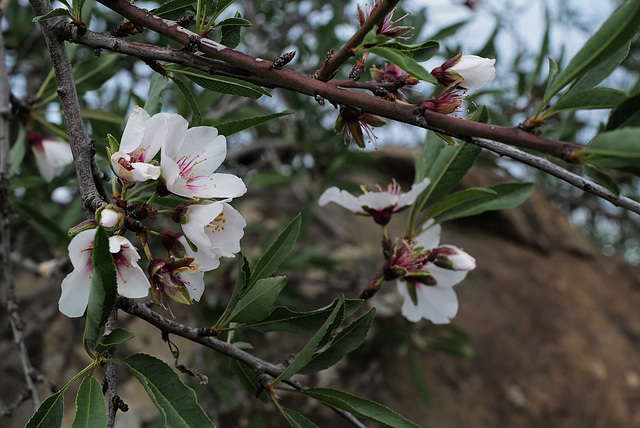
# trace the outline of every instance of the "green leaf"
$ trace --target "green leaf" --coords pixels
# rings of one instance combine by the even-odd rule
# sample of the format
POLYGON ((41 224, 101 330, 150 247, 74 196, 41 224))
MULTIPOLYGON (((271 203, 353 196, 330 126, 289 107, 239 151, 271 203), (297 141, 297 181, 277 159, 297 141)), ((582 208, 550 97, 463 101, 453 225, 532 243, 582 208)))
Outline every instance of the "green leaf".
POLYGON ((106 427, 108 422, 107 415, 107 410, 100 382, 92 376, 88 376, 83 379, 78 391, 76 402, 76 412, 72 428, 95 428, 106 427))
POLYGON ((640 131, 640 127, 627 127, 607 132, 600 133, 588 144, 586 148, 580 151, 578 155, 585 155, 584 160, 594 165, 606 167, 618 168, 636 162, 640 162, 640 131))
POLYGON ((250 289, 255 284, 258 279, 267 278, 274 272, 280 264, 290 253, 297 239, 299 233, 301 222, 301 217, 299 213, 283 230, 257 263, 254 269, 246 289, 250 289))
POLYGON ((349 412, 356 416, 362 417, 390 428, 420 428, 419 426, 401 416, 392 410, 376 402, 353 395, 343 391, 326 388, 313 388, 302 392, 303 395, 310 397, 330 406, 344 410, 349 412))
POLYGON ((613 177, 597 168, 585 164, 583 167, 586 174, 597 183, 601 185, 609 190, 616 195, 619 196, 621 191, 620 186, 616 180, 613 177))
POLYGON ((115 262, 109 250, 109 238, 105 230, 100 225, 96 230, 92 253, 92 259, 93 271, 91 277, 91 283, 87 310, 84 336, 87 341, 98 342, 100 329, 106 322, 114 306, 117 292, 117 280, 115 262))
POLYGON ((293 428, 318 428, 318 426, 301 414, 295 411, 281 407, 280 409, 285 417, 289 423, 293 428))
POLYGON ((73 10, 77 18, 81 21, 82 21, 81 14, 82 16, 82 11, 85 1, 86 0, 73 0, 72 5, 73 3, 73 10))
POLYGON ((564 70, 560 72, 549 89, 542 104, 546 104, 550 98, 575 79, 600 64, 608 58, 616 53, 634 37, 640 24, 640 0, 629 0, 624 3, 606 20, 598 31, 592 36, 572 59, 564 70))
POLYGON ((53 238, 52 241, 58 240, 60 242, 67 244, 70 240, 67 232, 60 227, 59 222, 53 220, 44 212, 36 207, 35 205, 19 200, 13 200, 12 203, 25 218, 41 233, 46 236, 53 238))
POLYGON ((292 110, 286 110, 284 111, 260 116, 256 116, 244 119, 219 123, 215 125, 221 135, 228 136, 232 135, 244 130, 252 128, 280 117, 297 113, 292 110))
POLYGON ((428 346, 432 348, 437 349, 448 354, 466 358, 471 358, 473 355, 473 349, 469 343, 469 341, 458 337, 451 337, 447 338, 433 338, 428 341, 428 346))
POLYGON ((435 84, 437 83, 436 79, 426 70, 413 59, 399 51, 381 46, 377 46, 369 49, 369 51, 374 54, 390 61, 411 75, 421 80, 435 84))
POLYGON ((91 109, 81 109, 81 114, 84 119, 93 119, 116 124, 121 125, 126 124, 126 120, 121 116, 117 114, 105 110, 91 109))
POLYGON ((168 79, 158 73, 154 73, 151 79, 150 86, 148 92, 148 96, 143 108, 149 115, 153 115, 161 111, 161 94, 166 88, 168 84, 168 79))
POLYGON ((242 295, 246 292, 246 288, 249 282, 251 274, 249 263, 247 259, 241 251, 239 255, 240 264, 235 286, 229 301, 223 313, 215 325, 216 329, 227 323, 227 314, 235 308, 242 295))
POLYGON ((64 402, 63 395, 64 389, 50 396, 42 403, 34 414, 27 423, 26 428, 59 428, 62 426, 62 422, 64 411, 64 402))
POLYGON ((310 362, 316 349, 322 341, 326 339, 337 323, 339 325, 344 317, 344 297, 342 296, 338 303, 322 325, 310 340, 297 355, 287 368, 272 382, 275 383, 280 380, 286 380, 300 371, 310 362))
MULTIPOLYGON (((13 177, 17 168, 21 165, 27 150, 27 143, 25 127, 19 127, 18 135, 14 144, 14 145, 10 150, 10 176, 13 177)), ((5 137, 0 136, 0 141, 5 137)), ((13 179, 11 183, 13 189, 13 179)))
POLYGON ((186 100, 193 114, 194 124, 199 126, 202 120, 202 115, 195 99, 191 91, 186 84, 182 79, 176 76, 170 76, 171 80, 173 81, 175 86, 186 100))
POLYGON ((118 70, 117 63, 120 58, 118 54, 114 53, 107 53, 100 56, 101 57, 92 56, 80 62, 73 67, 73 73, 75 78, 76 88, 78 95, 84 94, 85 92, 101 88, 104 83, 114 75, 118 70))
POLYGON ((428 40, 419 44, 412 45, 408 45, 396 42, 385 43, 383 48, 392 49, 419 62, 427 61, 433 57, 439 50, 439 42, 432 40, 428 40))
POLYGON ((439 30, 436 34, 432 35, 429 39, 434 40, 441 40, 452 36, 469 22, 469 20, 464 20, 453 24, 439 30))
POLYGON ((157 8, 152 10, 151 9, 151 13, 157 16, 161 16, 177 10, 183 9, 197 3, 197 0, 169 0, 157 8))
POLYGON ((304 374, 311 374, 328 368, 332 366, 342 359, 345 355, 356 349, 363 343, 375 317, 376 311, 373 306, 370 310, 352 322, 339 333, 326 345, 314 355, 312 359, 299 373, 304 374))
POLYGON ((619 90, 608 88, 592 88, 583 90, 576 92, 572 92, 558 101, 542 118, 546 118, 561 111, 591 109, 608 109, 613 108, 623 101, 626 97, 625 92, 619 90))
POLYGON ((425 404, 430 405, 432 404, 430 391, 428 385, 422 366, 420 359, 420 354, 413 348, 409 356, 409 366, 412 383, 415 391, 425 404))
POLYGON ((622 62, 627 56, 630 50, 630 43, 626 43, 610 56, 600 63, 596 65, 583 75, 578 77, 575 84, 568 90, 572 92, 577 92, 586 89, 595 87, 597 85, 610 75, 622 62))
POLYGON ((465 217, 479 214, 483 212, 494 210, 502 210, 512 208, 524 202, 529 196, 535 187, 535 183, 525 182, 506 182, 488 187, 497 194, 474 199, 460 204, 444 213, 437 218, 437 222, 442 223, 457 218, 465 217))
POLYGON ((605 128, 608 131, 625 127, 640 127, 640 92, 639 94, 631 95, 612 110, 607 124, 605 128))
MULTIPOLYGON (((234 50, 239 44, 241 40, 241 25, 227 25, 222 27, 221 26, 220 37, 220 43, 234 50)), ((237 11, 233 18, 241 18, 241 16, 237 11)))
POLYGON ((198 403, 195 392, 183 383, 171 367, 162 361, 152 356, 144 354, 134 354, 121 361, 122 365, 128 369, 138 380, 145 389, 163 417, 165 426, 170 427, 182 427, 186 428, 193 427, 216 427, 198 403))
POLYGON ((58 17, 68 17, 73 19, 74 18, 70 11, 66 9, 61 8, 57 8, 44 15, 35 17, 33 18, 32 22, 36 23, 41 21, 50 19, 58 17))
MULTIPOLYGON (((305 335, 310 335, 315 333, 322 325, 340 302, 339 298, 333 301, 330 305, 315 311, 307 312, 295 312, 283 306, 276 307, 268 317, 254 324, 247 326, 262 333, 273 331, 279 331, 292 334, 305 335)), ((363 300, 359 299, 345 299, 345 318, 350 316, 358 310, 362 304, 363 300)))
POLYGON ((463 190, 446 196, 433 206, 427 217, 432 218, 437 216, 465 202, 485 196, 489 194, 496 194, 492 189, 475 187, 463 190))
POLYGON ((234 0, 218 0, 217 4, 216 5, 216 15, 218 15, 236 1, 234 0))
POLYGON ((171 71, 183 74, 201 87, 211 91, 216 92, 247 97, 255 99, 259 98, 263 95, 271 96, 266 90, 256 85, 236 79, 228 77, 210 75, 200 71, 191 69, 185 70, 172 68, 171 71))
POLYGON ((248 290, 244 296, 239 300, 228 319, 228 321, 243 323, 252 323, 257 322, 267 317, 270 313, 276 299, 286 284, 286 277, 280 276, 279 277, 259 279, 252 288, 248 290))
POLYGON ((96 353, 101 354, 113 347, 122 344, 136 336, 134 334, 122 328, 116 328, 100 342, 95 345, 95 349, 96 353))
POLYGON ((214 27, 234 26, 245 27, 250 27, 252 26, 251 22, 243 18, 239 17, 233 17, 224 20, 214 25, 214 27))
MULTIPOLYGON (((35 175, 31 176, 18 176, 12 177, 11 182, 11 189, 26 188, 30 188, 46 186, 48 183, 39 175, 35 175)), ((48 235, 50 230, 42 228, 43 229, 38 228, 41 232, 48 235)), ((58 239, 57 236, 60 236, 56 230, 56 240, 58 239)), ((62 229, 59 230, 63 233, 65 232, 62 229)))
MULTIPOLYGON (((253 396, 255 395, 259 385, 259 379, 253 370, 244 364, 234 359, 230 359, 230 365, 231 369, 247 392, 253 396)), ((264 402, 269 402, 269 398, 266 391, 262 390, 258 396, 259 399, 264 402)))

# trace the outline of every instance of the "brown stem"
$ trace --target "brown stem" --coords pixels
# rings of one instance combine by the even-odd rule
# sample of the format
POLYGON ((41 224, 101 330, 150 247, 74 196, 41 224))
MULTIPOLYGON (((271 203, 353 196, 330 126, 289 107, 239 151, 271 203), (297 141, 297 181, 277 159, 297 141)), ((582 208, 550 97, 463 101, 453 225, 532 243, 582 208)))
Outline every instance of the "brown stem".
POLYGON ((354 49, 361 44, 367 34, 377 25, 381 24, 386 16, 393 11, 399 0, 381 0, 375 9, 368 18, 340 50, 328 60, 324 62, 322 66, 316 73, 317 80, 326 81, 330 80, 340 67, 348 60, 354 56, 354 49))
MULTIPOLYGON (((63 39, 56 37, 56 27, 64 24, 63 20, 56 18, 39 22, 41 27, 51 56, 57 82, 57 92, 59 96, 64 114, 70 144, 73 155, 76 173, 85 213, 88 218, 93 217, 95 210, 106 204, 94 179, 93 167, 95 148, 84 127, 80 110, 80 106, 70 61, 67 54, 63 39)), ((36 17, 43 15, 52 10, 50 0, 29 0, 36 17)))

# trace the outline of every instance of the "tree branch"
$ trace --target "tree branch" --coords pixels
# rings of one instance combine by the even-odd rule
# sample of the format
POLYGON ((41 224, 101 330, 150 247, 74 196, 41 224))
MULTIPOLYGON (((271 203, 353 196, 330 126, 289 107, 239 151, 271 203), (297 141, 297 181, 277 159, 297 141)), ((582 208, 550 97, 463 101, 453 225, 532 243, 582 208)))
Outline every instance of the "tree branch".
MULTIPOLYGON (((142 304, 138 303, 131 299, 118 296, 116 306, 125 312, 144 320, 155 326, 163 332, 177 335, 195 342, 236 360, 248 366, 257 374, 267 374, 275 379, 283 372, 283 367, 269 363, 233 346, 226 342, 211 336, 211 329, 190 327, 164 317, 142 304)), ((354 416, 347 412, 331 407, 335 411, 356 427, 365 427, 354 416)), ((309 389, 304 385, 292 379, 282 381, 299 391, 309 389)))
POLYGON ((538 169, 563 180, 576 187, 600 197, 610 202, 615 205, 640 214, 640 203, 626 197, 616 195, 603 186, 568 171, 543 158, 536 156, 494 141, 478 138, 467 138, 469 142, 494 152, 502 156, 507 156, 520 162, 534 167, 538 169))
MULTIPOLYGON (((58 17, 40 22, 45 39, 52 59, 57 81, 57 90, 64 113, 68 136, 75 163, 75 168, 86 217, 93 217, 95 210, 106 204, 98 189, 93 172, 95 149, 93 142, 89 137, 83 125, 79 102, 71 65, 63 40, 57 37, 55 28, 60 25, 64 25, 64 21, 58 17)), ((50 0, 29 0, 36 16, 44 15, 52 10, 50 0)))
MULTIPOLYGON (((11 227, 10 218, 11 212, 9 200, 11 195, 10 177, 10 89, 6 64, 2 26, 4 12, 0 8, 0 206, 0 213, 2 237, 2 265, 7 288, 6 293, 6 308, 12 330, 14 341, 19 353, 28 394, 33 404, 34 410, 38 408, 40 401, 34 379, 36 371, 33 367, 25 344, 23 331, 24 323, 19 312, 19 307, 17 297, 15 293, 15 284, 13 276, 12 263, 10 259, 11 251, 11 227)), ((17 401, 18 405, 24 401, 17 401)))

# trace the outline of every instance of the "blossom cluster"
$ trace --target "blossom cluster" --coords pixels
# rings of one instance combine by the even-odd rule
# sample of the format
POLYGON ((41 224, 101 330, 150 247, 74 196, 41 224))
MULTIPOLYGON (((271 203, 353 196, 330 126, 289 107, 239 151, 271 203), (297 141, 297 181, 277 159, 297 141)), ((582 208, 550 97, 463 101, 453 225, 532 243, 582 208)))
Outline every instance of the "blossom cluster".
MULTIPOLYGON (((422 319, 427 319, 436 324, 448 323, 457 313, 458 303, 453 287, 461 282, 476 265, 475 259, 460 248, 450 245, 440 245, 440 235, 441 227, 431 219, 425 223, 420 232, 415 238, 409 238, 390 240, 385 236, 383 240, 384 253, 386 260, 379 276, 361 296, 365 298, 372 296, 383 281, 397 280, 397 289, 403 297, 402 313, 409 321, 416 322, 422 319)), ((371 216, 378 225, 385 226, 390 220, 392 215, 411 206, 430 183, 428 178, 412 186, 409 192, 403 193, 399 185, 394 181, 388 187, 386 191, 379 187, 377 192, 371 192, 362 187, 364 194, 357 197, 335 187, 328 188, 321 196, 318 203, 322 206, 333 202, 359 215, 371 216)))
POLYGON ((97 211, 95 220, 85 221, 72 230, 75 235, 68 248, 74 271, 63 280, 59 308, 66 316, 77 317, 83 314, 87 306, 92 272, 92 255, 97 225, 115 233, 109 240, 109 250, 116 265, 118 293, 124 297, 139 298, 147 296, 150 288, 154 302, 170 310, 168 298, 185 305, 200 300, 204 290, 204 272, 217 268, 221 257, 233 257, 240 249, 240 240, 244 233, 245 219, 228 203, 246 192, 246 186, 240 178, 232 174, 216 173, 226 156, 226 139, 212 127, 202 126, 189 128, 186 120, 178 114, 159 113, 152 116, 137 105, 128 120, 119 145, 115 150, 110 150, 110 165, 121 186, 121 193, 115 191, 115 204, 108 205, 97 211), (166 231, 158 232, 139 226, 132 226, 145 218, 160 214, 170 214, 172 219, 180 225, 181 232, 166 231), (137 206, 127 199, 127 193, 140 193, 148 180, 156 181, 156 191, 147 203, 137 206), (156 211, 150 205, 158 196, 177 196, 186 200, 172 210, 156 211), (134 230, 139 237, 149 262, 146 274, 138 263, 140 256, 132 243, 123 235, 128 230, 134 230), (151 235, 159 237, 160 244, 168 251, 168 258, 155 258, 148 241, 151 235))

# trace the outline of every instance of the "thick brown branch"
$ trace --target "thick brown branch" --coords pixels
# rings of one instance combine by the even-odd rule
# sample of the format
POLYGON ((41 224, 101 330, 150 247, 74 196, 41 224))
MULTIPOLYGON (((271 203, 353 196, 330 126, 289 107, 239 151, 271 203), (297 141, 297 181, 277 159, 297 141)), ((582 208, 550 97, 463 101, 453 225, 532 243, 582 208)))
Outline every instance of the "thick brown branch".
MULTIPOLYGON (((95 148, 84 127, 80 111, 80 107, 71 65, 63 40, 56 36, 56 26, 65 24, 59 17, 40 22, 52 61, 57 81, 57 92, 59 96, 64 114, 69 140, 75 163, 75 168, 86 217, 92 217, 96 209, 106 204, 98 189, 98 184, 94 181, 93 166, 95 148)), ((48 13, 52 9, 50 0, 30 0, 34 13, 38 16, 48 13)))

